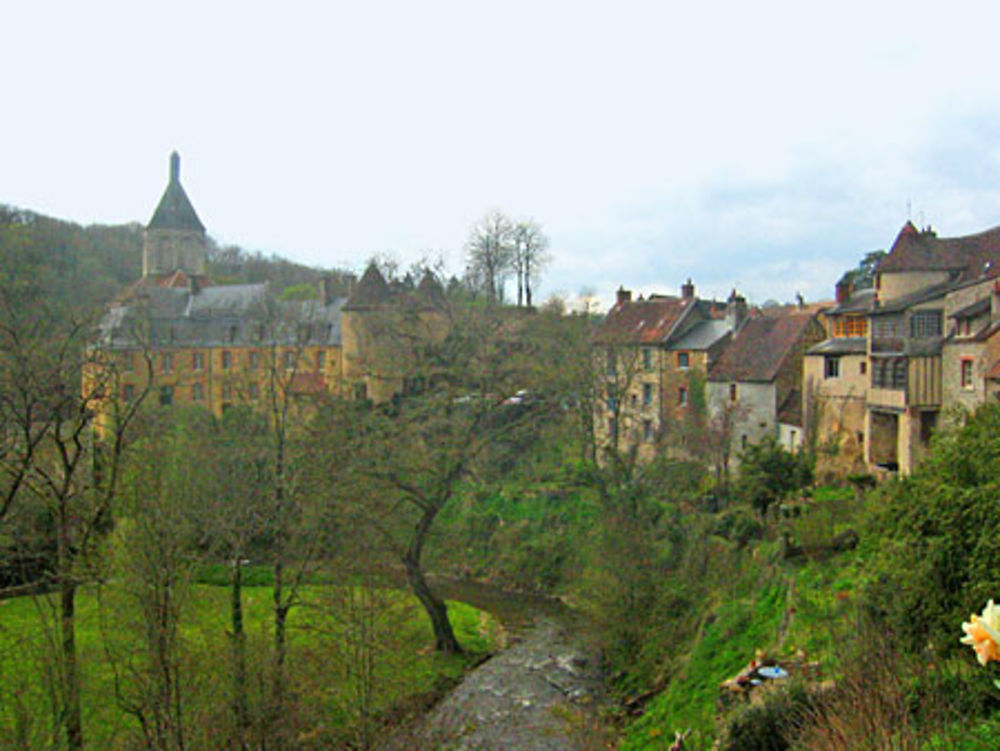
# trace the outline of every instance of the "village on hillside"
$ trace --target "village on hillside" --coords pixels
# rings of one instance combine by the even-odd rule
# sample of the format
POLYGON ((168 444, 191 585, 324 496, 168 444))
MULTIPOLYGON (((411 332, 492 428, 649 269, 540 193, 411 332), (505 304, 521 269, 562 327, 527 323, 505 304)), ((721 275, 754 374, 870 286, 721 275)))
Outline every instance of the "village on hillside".
MULTIPOLYGON (((692 410, 700 403, 708 414, 699 439, 716 447, 723 464, 735 466, 745 447, 770 438, 793 453, 805 445, 834 448, 820 457, 836 473, 911 472, 925 452, 934 429, 953 407, 971 409, 1000 395, 1000 229, 945 239, 908 221, 866 278, 848 272, 836 286, 834 301, 755 308, 735 288, 727 301, 701 299, 691 279, 680 285, 680 295, 654 294, 636 299, 623 287, 594 334, 595 358, 603 360, 605 396, 595 415, 595 428, 607 446, 632 446, 642 460, 692 441, 692 410)), ((374 263, 344 295, 336 296, 328 279, 321 283, 317 299, 285 303, 279 316, 267 306, 266 284, 216 286, 206 274, 207 234, 180 182, 179 157, 173 154, 168 185, 143 235, 142 278, 112 305, 102 325, 99 344, 117 353, 121 399, 130 400, 140 388, 152 386, 159 404, 195 403, 219 415, 236 401, 258 402, 276 363, 289 377, 286 389, 297 394, 323 393, 385 401, 406 388, 405 379, 374 371, 379 338, 372 325, 379 311, 405 309, 418 318, 426 336, 442 332, 444 288, 430 272, 410 291, 390 285, 374 263), (135 362, 141 343, 153 347, 152 385, 135 362), (140 315, 151 327, 143 343, 134 331, 140 315)))

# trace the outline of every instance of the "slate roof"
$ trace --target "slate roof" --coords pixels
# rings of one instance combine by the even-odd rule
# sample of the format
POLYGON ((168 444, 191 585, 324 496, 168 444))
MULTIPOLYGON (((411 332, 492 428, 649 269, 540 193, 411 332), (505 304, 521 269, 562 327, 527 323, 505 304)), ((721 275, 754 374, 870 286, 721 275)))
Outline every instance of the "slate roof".
POLYGON ((154 347, 173 347, 254 346, 275 343, 287 346, 292 344, 336 346, 342 343, 341 312, 345 299, 337 298, 325 304, 318 300, 279 303, 269 299, 266 284, 210 286, 195 293, 185 289, 148 285, 137 290, 129 301, 112 307, 101 321, 98 334, 103 343, 114 348, 139 347, 138 331, 143 331, 154 347))
POLYGON ((729 323, 723 319, 713 319, 702 321, 695 324, 669 345, 672 349, 687 350, 707 350, 730 334, 729 323))
POLYGON ((987 313, 991 310, 991 301, 987 296, 963 308, 952 313, 950 317, 957 319, 970 319, 975 318, 987 313))
POLYGON ((1000 226, 976 234, 949 238, 938 237, 931 229, 920 231, 908 220, 898 234, 889 253, 879 264, 878 272, 937 271, 949 271, 955 275, 954 281, 965 281, 978 278, 991 278, 1000 274, 1000 226))
POLYGON ((205 228, 198 217, 186 193, 181 185, 179 177, 180 161, 179 155, 175 152, 171 154, 169 183, 147 227, 149 229, 191 230, 205 232, 205 228))
POLYGON ((645 300, 617 302, 608 313, 595 335, 595 339, 600 342, 615 342, 625 344, 660 344, 665 342, 678 324, 695 306, 696 302, 693 298, 685 299, 669 296, 653 296, 645 300))
POLYGON ((864 288, 866 289, 854 290, 848 300, 843 303, 837 305, 827 311, 829 315, 845 314, 850 313, 868 312, 872 310, 875 304, 876 294, 875 288, 864 288))
POLYGON ((862 355, 867 353, 867 337, 834 337, 826 340, 808 349, 806 354, 811 355, 862 355))
POLYGON ((708 378, 713 381, 771 382, 776 378, 783 362, 806 332, 815 315, 811 310, 783 309, 768 310, 764 315, 749 318, 723 349, 710 370, 708 378))
POLYGON ((777 417, 779 423, 799 427, 803 427, 802 395, 800 390, 796 389, 791 389, 778 409, 777 417))

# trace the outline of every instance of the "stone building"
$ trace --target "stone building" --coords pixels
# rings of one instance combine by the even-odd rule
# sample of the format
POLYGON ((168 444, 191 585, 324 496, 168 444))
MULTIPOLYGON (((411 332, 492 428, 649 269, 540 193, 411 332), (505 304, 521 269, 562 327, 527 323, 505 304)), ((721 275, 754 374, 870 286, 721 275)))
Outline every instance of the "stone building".
POLYGON ((191 404, 206 408, 218 416, 235 404, 261 405, 290 398, 301 400, 326 395, 386 400, 404 387, 402 377, 382 378, 374 369, 377 363, 393 359, 379 354, 378 321, 393 313, 393 321, 421 320, 425 325, 443 300, 444 292, 433 276, 426 276, 415 291, 392 288, 373 264, 348 296, 334 294, 331 279, 320 280, 314 300, 278 301, 264 284, 215 285, 207 274, 207 236, 180 181, 180 158, 175 152, 170 159, 169 183, 143 235, 143 276, 110 306, 100 325, 84 370, 85 387, 98 380, 107 385, 101 419, 108 419, 116 403, 129 402, 149 386, 151 400, 165 406, 191 404))
POLYGON ((808 349, 803 360, 803 418, 805 427, 818 446, 825 448, 820 456, 818 469, 843 473, 864 471, 866 466, 865 438, 867 419, 867 401, 870 382, 868 348, 868 323, 875 299, 875 288, 855 289, 852 284, 843 281, 837 285, 835 305, 825 311, 826 338, 808 349))
POLYGON ((735 457, 750 444, 758 443, 769 437, 781 442, 790 450, 797 450, 803 442, 802 401, 803 359, 807 349, 824 338, 825 331, 819 320, 819 307, 800 305, 764 309, 751 316, 733 332, 708 372, 707 398, 709 413, 717 419, 727 413, 726 425, 731 455, 735 457))
POLYGON ((888 255, 880 262, 875 277, 876 299, 869 317, 868 353, 871 378, 867 402, 867 458, 870 466, 910 473, 924 454, 944 408, 954 404, 975 405, 976 369, 984 386, 978 392, 985 398, 985 381, 990 370, 989 323, 992 317, 995 280, 1000 270, 1000 227, 964 237, 942 238, 929 228, 920 231, 908 221, 900 231, 888 255))
POLYGON ((679 446, 684 442, 692 413, 703 400, 706 374, 733 329, 738 327, 747 315, 746 300, 734 293, 727 303, 699 299, 689 279, 682 287, 680 297, 654 294, 645 299, 632 300, 631 291, 619 289, 616 301, 596 333, 594 341, 604 398, 595 419, 598 444, 606 448, 635 449, 640 460, 648 460, 662 452, 665 446, 679 446))

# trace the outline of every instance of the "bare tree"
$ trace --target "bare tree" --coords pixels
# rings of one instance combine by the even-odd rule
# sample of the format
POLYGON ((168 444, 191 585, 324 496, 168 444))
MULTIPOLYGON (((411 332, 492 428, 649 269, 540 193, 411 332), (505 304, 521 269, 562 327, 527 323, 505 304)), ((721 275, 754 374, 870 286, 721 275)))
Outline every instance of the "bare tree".
POLYGON ((548 252, 549 242, 548 237, 543 233, 540 223, 533 219, 526 219, 516 223, 512 231, 513 263, 517 279, 518 294, 517 303, 519 307, 523 304, 532 307, 532 284, 536 282, 541 271, 551 259, 548 252))
POLYGON ((471 230, 465 246, 469 281, 474 290, 482 290, 489 302, 502 301, 505 280, 512 269, 514 255, 513 236, 514 225, 508 217, 499 211, 494 211, 483 217, 471 230))

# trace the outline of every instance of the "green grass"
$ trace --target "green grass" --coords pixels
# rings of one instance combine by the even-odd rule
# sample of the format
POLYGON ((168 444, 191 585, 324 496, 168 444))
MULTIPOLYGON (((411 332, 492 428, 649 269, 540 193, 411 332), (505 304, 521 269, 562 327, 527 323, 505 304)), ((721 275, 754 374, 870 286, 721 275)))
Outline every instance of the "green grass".
MULTIPOLYGON (((344 589, 311 585, 302 592, 302 604, 290 613, 288 672, 291 695, 297 697, 296 724, 303 737, 316 738, 317 747, 341 739, 354 714, 356 681, 350 646, 353 629, 344 589)), ((122 710, 116 696, 116 670, 124 694, 134 694, 138 674, 133 668, 142 666, 141 631, 127 595, 119 588, 84 588, 77 597, 77 634, 85 738, 89 747, 109 750, 132 747, 138 727, 136 719, 122 710)), ((25 597, 0 602, 0 738, 15 738, 21 731, 31 747, 48 747, 55 724, 49 688, 54 670, 54 597, 25 597)), ((181 673, 192 748, 213 746, 229 719, 228 698, 230 686, 229 589, 193 584, 183 602, 181 620, 181 673)), ((414 599, 397 591, 377 593, 375 629, 380 643, 376 654, 377 709, 384 711, 439 688, 444 681, 461 675, 467 664, 466 659, 436 655, 427 618, 414 599)), ((251 711, 262 704, 267 681, 272 634, 271 587, 246 587, 243 592, 251 690, 251 711)), ((494 649, 497 630, 495 622, 483 613, 460 603, 449 603, 449 612, 459 640, 472 655, 494 649)))
POLYGON ((621 751, 651 751, 664 747, 664 738, 673 739, 673 731, 690 728, 695 732, 690 745, 696 749, 712 735, 720 683, 736 674, 754 657, 756 650, 766 648, 773 643, 784 613, 786 589, 781 582, 773 582, 760 590, 756 598, 725 602, 716 608, 714 620, 706 626, 690 653, 688 663, 671 681, 667 689, 651 703, 645 715, 629 727, 621 751))

